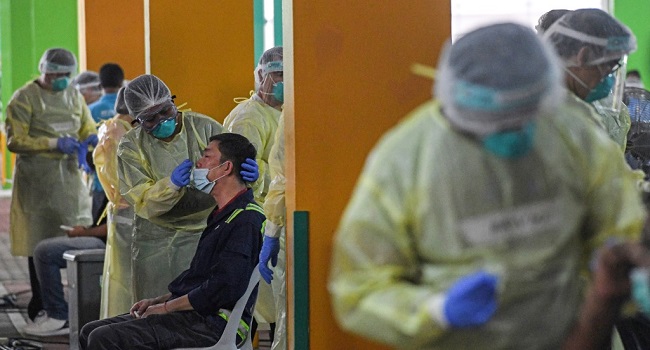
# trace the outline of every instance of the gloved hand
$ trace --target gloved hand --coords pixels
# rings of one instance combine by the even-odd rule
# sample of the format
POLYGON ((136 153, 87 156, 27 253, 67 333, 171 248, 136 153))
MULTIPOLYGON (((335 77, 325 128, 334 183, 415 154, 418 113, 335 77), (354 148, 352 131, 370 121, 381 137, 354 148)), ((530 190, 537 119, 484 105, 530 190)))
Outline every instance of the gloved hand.
POLYGON ((498 281, 498 277, 483 271, 478 272, 461 278, 453 284, 447 293, 444 303, 444 314, 450 326, 460 328, 478 326, 487 322, 493 315, 497 307, 496 292, 496 288, 498 281))
POLYGON ((259 170, 257 162, 254 159, 246 158, 246 161, 241 165, 242 169, 240 173, 242 176, 244 181, 251 182, 255 182, 259 177, 259 170))
POLYGON ((179 187, 183 187, 188 185, 190 181, 190 177, 191 171, 193 164, 193 162, 188 159, 186 159, 179 165, 174 169, 171 175, 171 180, 173 184, 179 187))
POLYGON ((77 156, 78 154, 78 162, 79 168, 83 169, 83 171, 89 174, 93 172, 89 165, 87 161, 88 146, 86 145, 84 140, 80 145, 78 149, 77 156))
POLYGON ((98 137, 96 134, 92 134, 86 138, 83 142, 84 143, 87 145, 92 145, 90 146, 96 147, 98 143, 98 137))
POLYGON ((270 259, 273 267, 277 266, 278 255, 280 248, 279 237, 274 237, 264 236, 263 245, 260 253, 259 260, 259 270, 262 277, 269 285, 273 277, 273 271, 267 266, 270 259))
POLYGON ((79 143, 78 140, 72 137, 66 136, 57 139, 57 149, 61 152, 65 154, 71 154, 76 153, 79 147, 79 143))

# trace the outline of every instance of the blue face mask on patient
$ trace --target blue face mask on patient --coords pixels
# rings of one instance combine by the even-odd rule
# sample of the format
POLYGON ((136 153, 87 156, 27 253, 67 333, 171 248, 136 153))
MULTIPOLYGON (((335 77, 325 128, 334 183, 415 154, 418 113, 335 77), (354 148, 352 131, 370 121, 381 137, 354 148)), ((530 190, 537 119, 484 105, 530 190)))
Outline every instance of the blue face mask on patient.
POLYGON ((529 153, 532 148, 533 144, 536 126, 534 122, 528 122, 521 130, 506 131, 494 133, 489 135, 483 139, 483 147, 490 152, 499 157, 509 159, 517 159, 529 153))

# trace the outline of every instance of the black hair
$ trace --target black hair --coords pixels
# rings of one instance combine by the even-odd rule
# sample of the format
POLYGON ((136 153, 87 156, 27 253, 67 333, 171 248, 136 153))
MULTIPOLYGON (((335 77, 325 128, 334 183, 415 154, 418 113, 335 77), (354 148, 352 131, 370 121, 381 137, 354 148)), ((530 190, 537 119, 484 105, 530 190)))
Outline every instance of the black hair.
POLYGON ((100 69, 99 73, 100 83, 103 88, 118 88, 122 86, 124 79, 124 73, 122 69, 118 64, 112 63, 105 63, 100 69))
POLYGON ((537 28, 538 32, 543 32, 547 30, 554 23, 566 13, 570 12, 570 10, 564 9, 556 9, 548 11, 539 18, 537 28))
POLYGON ((220 162, 230 161, 233 163, 234 171, 240 180, 240 181, 245 182, 242 177, 241 172, 241 164, 245 162, 246 158, 255 159, 257 152, 255 148, 246 137, 238 134, 230 133, 222 133, 210 137, 209 142, 217 141, 218 145, 217 146, 221 154, 220 162))

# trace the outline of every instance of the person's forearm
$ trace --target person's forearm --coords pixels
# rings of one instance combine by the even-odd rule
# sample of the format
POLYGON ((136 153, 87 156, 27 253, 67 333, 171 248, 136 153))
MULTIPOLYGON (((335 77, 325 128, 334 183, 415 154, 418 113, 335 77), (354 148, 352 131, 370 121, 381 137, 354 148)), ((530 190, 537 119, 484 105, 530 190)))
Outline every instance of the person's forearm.
POLYGON ((611 344, 611 337, 613 328, 615 323, 618 318, 623 301, 612 299, 608 299, 598 295, 595 289, 591 288, 582 307, 578 320, 572 329, 563 346, 563 350, 598 349, 608 349, 611 344))
POLYGON ((107 236, 107 227, 106 223, 101 225, 97 226, 86 229, 83 236, 95 237, 102 238, 107 236))
POLYGON ((194 309, 189 301, 188 295, 185 295, 178 298, 171 300, 165 302, 165 310, 168 312, 192 310, 194 309))

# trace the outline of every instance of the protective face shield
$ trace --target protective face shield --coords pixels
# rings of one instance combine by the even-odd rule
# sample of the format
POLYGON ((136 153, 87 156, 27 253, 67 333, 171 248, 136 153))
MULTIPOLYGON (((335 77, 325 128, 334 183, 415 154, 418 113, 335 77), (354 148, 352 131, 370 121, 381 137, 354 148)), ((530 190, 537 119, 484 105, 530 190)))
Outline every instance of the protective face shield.
POLYGON ((518 130, 504 131, 494 133, 489 135, 483 139, 483 146, 486 150, 499 157, 509 159, 516 159, 528 154, 532 148, 535 134, 535 122, 529 122, 522 128, 518 130))
POLYGON ((62 77, 57 78, 52 81, 52 89, 55 91, 61 91, 65 89, 69 86, 71 79, 71 78, 66 76, 62 76, 62 77))
POLYGON ((218 180, 226 176, 225 174, 217 179, 210 181, 207 177, 210 171, 214 169, 218 168, 227 163, 225 161, 219 165, 210 169, 206 168, 193 168, 191 175, 191 186, 209 195, 218 180))
POLYGON ((260 93, 273 96, 277 102, 284 103, 284 85, 283 81, 276 82, 272 77, 271 73, 276 72, 283 72, 283 61, 273 61, 265 64, 261 66, 261 72, 264 79, 260 84, 260 90, 267 79, 271 79, 272 85, 271 92, 261 91, 260 93))

